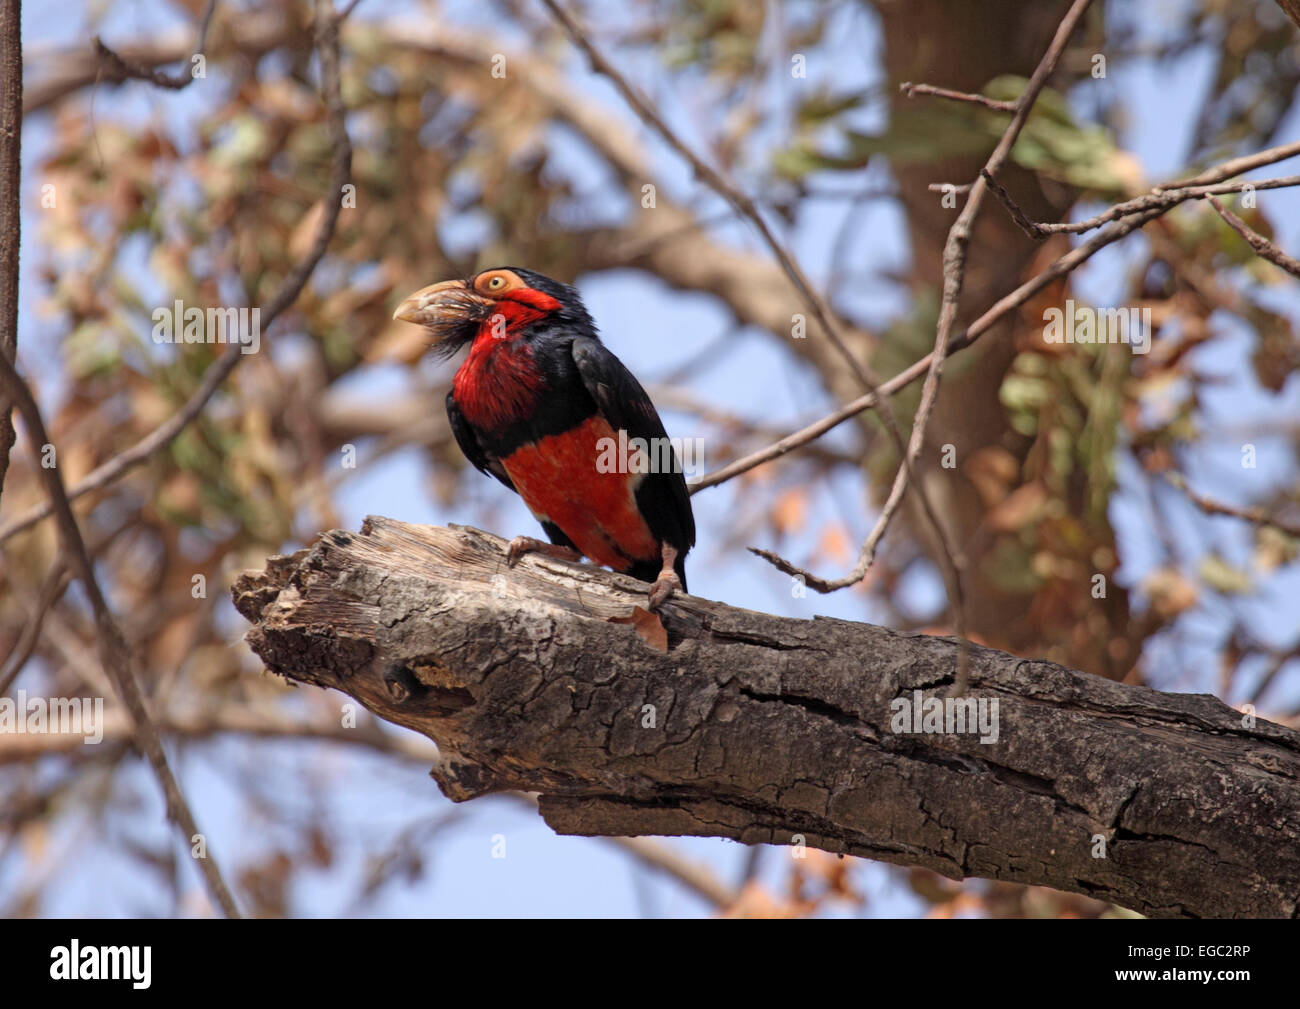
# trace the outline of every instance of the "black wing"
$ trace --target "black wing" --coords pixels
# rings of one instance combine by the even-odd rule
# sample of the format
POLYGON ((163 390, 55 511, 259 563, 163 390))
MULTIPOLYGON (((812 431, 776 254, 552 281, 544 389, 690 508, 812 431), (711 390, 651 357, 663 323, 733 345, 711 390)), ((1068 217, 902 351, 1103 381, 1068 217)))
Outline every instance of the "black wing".
MULTIPOLYGON (((571 353, 585 387, 603 416, 615 430, 626 430, 628 438, 667 439, 663 424, 650 398, 638 381, 612 352, 597 340, 589 337, 573 339, 571 353)), ((674 464, 672 472, 647 474, 637 490, 637 504, 653 536, 676 547, 683 556, 695 543, 695 528, 689 493, 675 449, 672 454, 674 464)))
POLYGON ((454 399, 453 394, 449 391, 446 400, 446 410, 451 430, 464 455, 478 470, 492 475, 512 491, 517 491, 499 460, 484 449, 473 429, 464 417, 454 399))

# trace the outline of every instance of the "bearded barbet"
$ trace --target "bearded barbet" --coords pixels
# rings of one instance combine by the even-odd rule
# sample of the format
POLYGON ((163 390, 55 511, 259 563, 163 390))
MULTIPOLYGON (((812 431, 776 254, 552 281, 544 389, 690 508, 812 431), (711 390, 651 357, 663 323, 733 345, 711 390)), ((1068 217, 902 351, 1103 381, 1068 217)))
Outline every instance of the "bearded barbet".
POLYGON ((654 405, 638 381, 600 339, 576 289, 523 268, 495 268, 465 280, 448 280, 416 291, 398 306, 393 318, 425 326, 433 333, 435 355, 448 359, 468 344, 470 351, 456 373, 445 403, 451 430, 469 462, 519 494, 550 539, 550 544, 524 535, 511 540, 506 561, 511 567, 528 551, 576 561, 582 557, 650 583, 649 608, 655 610, 676 591, 686 592, 685 556, 696 540, 693 515, 682 467, 654 405), (634 445, 632 454, 611 448, 634 445))

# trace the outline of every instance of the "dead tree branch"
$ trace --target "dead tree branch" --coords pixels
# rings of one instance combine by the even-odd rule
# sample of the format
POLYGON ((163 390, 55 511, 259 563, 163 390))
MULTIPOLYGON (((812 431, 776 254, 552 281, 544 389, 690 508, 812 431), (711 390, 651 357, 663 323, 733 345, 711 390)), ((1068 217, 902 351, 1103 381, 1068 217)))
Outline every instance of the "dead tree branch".
POLYGON ((900 92, 911 98, 921 95, 938 97, 956 101, 977 104, 994 111, 1016 113, 1019 102, 995 100, 981 94, 962 92, 926 84, 919 84, 908 81, 899 85, 900 92))
POLYGON ((1227 224, 1243 238, 1259 256, 1300 279, 1300 261, 1289 255, 1279 247, 1250 228, 1243 220, 1226 208, 1224 204, 1212 195, 1206 198, 1227 224))
MULTIPOLYGON (((111 81, 118 82, 135 79, 143 80, 170 90, 182 90, 191 84, 196 78, 191 68, 182 68, 170 73, 160 70, 156 66, 127 58, 105 44, 97 35, 93 41, 96 55, 102 62, 104 71, 111 81)), ((204 54, 208 32, 215 10, 216 0, 210 0, 201 19, 193 54, 198 57, 204 54)))
POLYGON ((685 595, 664 605, 667 651, 650 646, 625 619, 644 595, 642 583, 592 567, 533 557, 506 569, 503 541, 473 529, 416 526, 372 517, 359 534, 328 532, 314 546, 240 578, 232 595, 252 625, 249 643, 271 670, 294 681, 342 690, 383 718, 435 739, 442 757, 432 774, 454 801, 506 790, 538 791, 542 816, 560 834, 721 836, 747 843, 799 843, 945 873, 1054 886, 1160 916, 1295 916, 1300 910, 1300 733, 1242 715, 1209 696, 1165 694, 978 647, 972 649, 969 694, 959 703, 997 711, 995 733, 896 731, 901 701, 943 702, 955 675, 959 642, 836 620, 795 620, 745 611, 685 595))

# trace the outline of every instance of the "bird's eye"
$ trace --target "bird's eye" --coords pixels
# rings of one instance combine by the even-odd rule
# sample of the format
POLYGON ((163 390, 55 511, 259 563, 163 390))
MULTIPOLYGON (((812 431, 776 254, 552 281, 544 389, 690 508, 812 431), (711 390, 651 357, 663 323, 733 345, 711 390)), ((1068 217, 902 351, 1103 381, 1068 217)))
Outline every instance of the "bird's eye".
POLYGON ((490 290, 498 290, 504 287, 506 283, 505 278, 499 275, 490 278, 487 285, 490 290))

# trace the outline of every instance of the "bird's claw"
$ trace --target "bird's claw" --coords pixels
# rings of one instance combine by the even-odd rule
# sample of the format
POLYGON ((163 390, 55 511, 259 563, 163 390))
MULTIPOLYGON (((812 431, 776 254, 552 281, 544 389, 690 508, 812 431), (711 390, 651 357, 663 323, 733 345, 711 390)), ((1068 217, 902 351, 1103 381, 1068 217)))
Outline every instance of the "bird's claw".
POLYGON ((545 542, 528 536, 516 536, 509 542, 506 555, 506 563, 508 568, 513 568, 526 553, 538 553, 559 559, 575 561, 579 560, 581 556, 578 552, 570 548, 545 542))
POLYGON ((513 568, 530 549, 532 541, 530 537, 518 536, 509 541, 506 557, 507 568, 513 568))
POLYGON ((651 612, 655 611, 677 591, 682 591, 681 581, 673 571, 662 573, 649 589, 648 607, 651 612))

